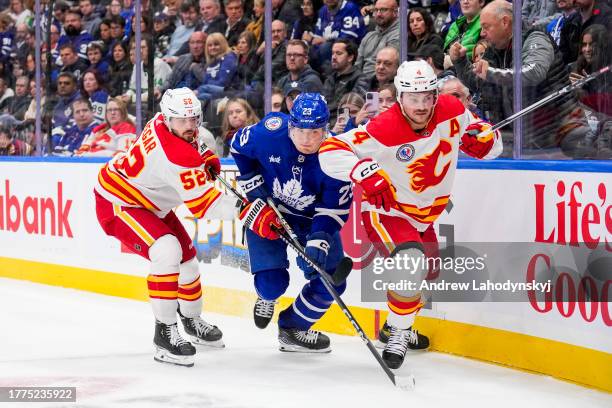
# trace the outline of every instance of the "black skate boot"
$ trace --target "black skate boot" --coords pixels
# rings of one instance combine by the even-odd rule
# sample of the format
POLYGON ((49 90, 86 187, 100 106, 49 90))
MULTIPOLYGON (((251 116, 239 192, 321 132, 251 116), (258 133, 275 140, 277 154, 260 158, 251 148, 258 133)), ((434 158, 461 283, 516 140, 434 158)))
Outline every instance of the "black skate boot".
POLYGON ((279 327, 279 350, 286 352, 322 353, 326 353, 331 352, 329 337, 319 331, 309 330, 301 330, 293 328, 288 328, 288 329, 279 327))
POLYGON ((167 325, 156 320, 154 340, 154 345, 156 349, 154 359, 159 362, 168 363, 190 367, 194 366, 194 362, 196 350, 194 346, 183 338, 179 332, 177 323, 167 325))
POLYGON ((255 324, 258 328, 262 329, 266 328, 271 320, 274 313, 274 309, 277 302, 275 301, 268 301, 259 297, 258 297, 253 310, 253 315, 255 324))
POLYGON ((219 348, 225 347, 222 337, 223 335, 220 329, 215 326, 208 323, 199 316, 192 318, 184 317, 179 310, 178 312, 186 333, 190 338, 192 342, 198 345, 202 345, 219 348))
POLYGON ((402 365, 407 351, 410 347, 410 345, 418 345, 419 340, 418 333, 414 330, 410 328, 408 329, 400 329, 393 326, 389 325, 390 334, 386 346, 382 353, 382 357, 386 364, 392 369, 397 369, 402 365))
MULTIPOLYGON (((413 330, 411 326, 408 330, 412 330, 417 335, 417 341, 414 343, 410 342, 408 346, 409 349, 419 351, 428 349, 429 345, 429 341, 428 337, 420 333, 415 329, 413 330)), ((375 344, 376 347, 380 349, 384 349, 387 343, 390 336, 390 326, 386 321, 383 326, 379 331, 378 341, 375 344)))

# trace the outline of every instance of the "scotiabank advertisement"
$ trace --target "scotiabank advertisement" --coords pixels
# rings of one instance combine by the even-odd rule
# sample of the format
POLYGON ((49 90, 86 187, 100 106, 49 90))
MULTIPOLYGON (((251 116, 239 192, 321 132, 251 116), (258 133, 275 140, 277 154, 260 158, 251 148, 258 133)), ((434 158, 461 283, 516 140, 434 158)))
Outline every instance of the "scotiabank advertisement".
MULTIPOLYGON (((459 264, 453 264, 454 276, 447 275, 443 264, 430 282, 428 301, 421 314, 425 316, 522 333, 611 353, 612 310, 609 305, 612 277, 612 174, 525 170, 458 169, 451 201, 436 223, 436 233, 441 247, 453 248, 454 261, 467 254, 476 259, 474 266, 486 265, 486 274, 457 273, 459 264), (467 291, 461 296, 457 294, 464 285, 467 291)), ((96 221, 93 191, 100 163, 0 162, 0 257, 20 259, 146 277, 149 263, 122 247, 118 241, 105 235, 96 221)), ((205 285, 253 291, 247 253, 239 223, 193 218, 183 206, 176 210, 194 239, 205 285)), ((377 299, 374 292, 382 287, 377 275, 384 266, 361 226, 358 193, 342 234, 345 252, 354 260, 355 269, 348 279, 348 288, 343 296, 348 305, 385 310, 384 299, 377 299)), ((297 293, 304 280, 290 255, 292 280, 287 294, 297 293)), ((236 176, 235 166, 224 167, 224 177, 231 182, 236 176)))

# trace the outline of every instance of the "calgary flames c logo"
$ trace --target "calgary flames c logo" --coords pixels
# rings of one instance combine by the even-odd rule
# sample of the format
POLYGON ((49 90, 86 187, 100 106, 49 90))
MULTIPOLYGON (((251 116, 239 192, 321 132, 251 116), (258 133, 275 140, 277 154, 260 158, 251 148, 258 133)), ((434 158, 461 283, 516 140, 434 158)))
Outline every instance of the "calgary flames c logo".
POLYGON ((420 193, 424 191, 428 188, 439 184, 444 178, 450 167, 451 163, 447 163, 439 174, 436 174, 436 167, 440 156, 444 156, 451 152, 452 148, 451 144, 445 140, 441 140, 439 144, 433 152, 424 156, 408 166, 406 171, 412 175, 411 184, 413 191, 420 193))

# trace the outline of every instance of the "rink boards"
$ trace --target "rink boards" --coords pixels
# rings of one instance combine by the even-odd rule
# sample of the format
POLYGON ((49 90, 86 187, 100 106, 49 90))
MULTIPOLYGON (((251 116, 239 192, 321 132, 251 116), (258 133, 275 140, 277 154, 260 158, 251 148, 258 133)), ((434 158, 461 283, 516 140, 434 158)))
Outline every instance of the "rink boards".
MULTIPOLYGON (((145 277, 148 272, 147 262, 126 250, 115 240, 105 236, 97 223, 92 192, 100 162, 45 162, 21 159, 0 162, 0 275, 140 300, 147 300, 145 277)), ((432 338, 432 349, 546 374, 612 392, 612 309, 608 303, 610 288, 609 275, 604 276, 595 298, 587 299, 580 288, 591 282, 558 275, 553 280, 554 289, 567 294, 569 301, 477 302, 434 302, 426 306, 417 320, 417 327, 432 338)), ((551 250, 568 245, 572 241, 612 245, 612 179, 610 167, 595 168, 588 172, 547 169, 522 163, 519 169, 478 168, 468 161, 457 172, 451 207, 439 218, 437 227, 441 240, 452 239, 456 242, 521 242, 550 241, 551 250)), ((255 297, 239 224, 210 220, 193 220, 183 207, 176 210, 194 238, 203 275, 205 310, 249 317, 255 297)), ((368 334, 373 337, 385 318, 384 303, 362 302, 360 272, 355 270, 349 278, 345 299, 368 334)), ((347 253, 358 262, 366 262, 368 245, 359 227, 358 212, 353 212, 343 236, 347 253)), ((317 326, 322 330, 351 335, 355 332, 335 305, 317 326)), ((281 306, 288 305, 305 281, 292 260, 291 273, 292 281, 281 306)), ((517 277, 529 274, 522 262, 507 266, 516 269, 517 277)), ((226 179, 235 178, 235 168, 229 161, 224 166, 226 179)))

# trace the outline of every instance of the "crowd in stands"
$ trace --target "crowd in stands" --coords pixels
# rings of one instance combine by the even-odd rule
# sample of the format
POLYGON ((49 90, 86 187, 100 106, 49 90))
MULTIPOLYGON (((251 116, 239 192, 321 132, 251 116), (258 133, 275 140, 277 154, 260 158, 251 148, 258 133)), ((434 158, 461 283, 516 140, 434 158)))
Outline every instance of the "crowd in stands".
MULTIPOLYGON (((29 155, 35 153, 35 115, 42 115, 43 154, 62 156, 108 156, 126 149, 136 136, 136 74, 139 70, 143 122, 153 117, 164 90, 184 86, 192 88, 202 103, 209 142, 220 155, 228 155, 228 142, 239 128, 254 123, 264 115, 264 52, 270 46, 272 55, 272 111, 288 111, 299 92, 320 92, 326 97, 331 113, 330 131, 340 133, 360 125, 391 106, 397 100, 393 80, 400 63, 400 21, 398 0, 272 0, 271 44, 264 44, 264 0, 142 0, 140 63, 136 65, 135 11, 134 0, 43 0, 40 20, 43 42, 35 43, 34 0, 0 0, 0 126, 0 155, 29 155), (35 108, 35 48, 41 48, 42 65, 41 112, 35 108)), ((505 0, 408 0, 407 28, 408 58, 426 60, 438 75, 440 92, 455 95, 476 115, 495 123, 514 113, 513 16, 512 3, 505 0)), ((608 0, 524 0, 522 8, 522 103, 524 107, 611 64, 612 9, 608 0)), ((612 76, 609 72, 526 116, 523 121, 523 157, 568 159, 612 159, 612 76)), ((513 125, 504 128, 504 156, 512 157, 513 125)))

